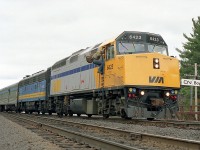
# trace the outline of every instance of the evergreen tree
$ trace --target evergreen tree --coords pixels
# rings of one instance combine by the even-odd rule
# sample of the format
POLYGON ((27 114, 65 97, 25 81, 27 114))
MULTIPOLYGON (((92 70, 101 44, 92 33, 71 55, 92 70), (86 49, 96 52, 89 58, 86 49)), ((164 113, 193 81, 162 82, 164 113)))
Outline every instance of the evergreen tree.
MULTIPOLYGON (((185 78, 190 79, 188 78, 194 79, 194 77, 188 76, 186 75, 194 75, 194 63, 197 63, 199 66, 200 64, 200 18, 199 16, 197 20, 193 19, 192 18, 193 25, 192 30, 192 34, 191 32, 189 37, 185 34, 182 35, 187 39, 186 43, 183 43, 183 46, 184 50, 176 49, 179 53, 180 59, 181 57, 180 63, 181 67, 180 71, 181 75, 181 78, 185 78)), ((190 96, 190 87, 185 87, 187 86, 183 87, 182 86, 181 92, 186 98, 187 99, 189 100, 190 96)), ((200 68, 198 68, 198 72, 200 72, 200 68)), ((200 94, 200 92, 199 91, 198 94, 198 98, 200 94)), ((189 101, 186 102, 189 104, 189 101)), ((200 90, 198 87, 198 91, 200 90)))
POLYGON ((194 63, 196 63, 200 65, 200 18, 199 16, 197 20, 192 19, 193 25, 193 33, 190 34, 190 37, 185 34, 182 35, 187 39, 187 42, 183 44, 183 46, 184 50, 182 51, 178 49, 175 49, 181 54, 179 55, 181 59, 180 61, 181 67, 181 77, 184 78, 186 74, 194 74, 194 63))

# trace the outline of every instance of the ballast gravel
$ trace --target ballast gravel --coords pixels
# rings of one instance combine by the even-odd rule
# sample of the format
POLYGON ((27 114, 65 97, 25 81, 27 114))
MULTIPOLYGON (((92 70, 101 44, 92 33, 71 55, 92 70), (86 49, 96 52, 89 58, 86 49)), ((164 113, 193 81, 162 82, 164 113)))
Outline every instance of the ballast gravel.
POLYGON ((0 150, 60 150, 60 148, 52 143, 44 139, 36 134, 17 124, 7 119, 0 115, 0 150))
MULTIPOLYGON (((74 118, 70 118, 70 120, 76 122, 89 124, 101 126, 105 127, 109 127, 118 129, 130 131, 135 132, 152 134, 164 136, 172 137, 176 138, 193 140, 200 141, 200 130, 184 129, 180 129, 171 127, 167 127, 161 128, 163 127, 150 126, 146 126, 131 124, 126 124, 111 122, 104 120, 91 120, 81 119, 77 117, 78 118, 72 117, 74 118)), ((68 119, 69 121, 69 118, 68 119)))

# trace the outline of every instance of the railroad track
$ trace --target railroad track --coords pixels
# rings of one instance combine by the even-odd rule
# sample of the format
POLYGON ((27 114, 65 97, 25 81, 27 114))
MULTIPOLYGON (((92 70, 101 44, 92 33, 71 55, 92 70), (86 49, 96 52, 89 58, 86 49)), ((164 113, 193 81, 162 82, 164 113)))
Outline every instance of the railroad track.
MULTIPOLYGON (((89 118, 85 116, 82 116, 78 118, 80 118, 88 120, 102 120, 110 122, 120 123, 125 124, 130 124, 146 126, 150 126, 165 127, 170 127, 182 129, 187 129, 200 130, 200 122, 198 121, 191 121, 175 120, 161 120, 157 119, 153 120, 141 119, 132 119, 128 120, 117 117, 111 117, 107 119, 105 119, 101 117, 95 117, 89 118)), ((74 118, 77 118, 75 115, 74 118)))
POLYGON ((139 120, 132 120, 127 122, 127 123, 132 124, 137 124, 149 126, 165 127, 170 127, 182 129, 187 129, 200 130, 200 122, 194 121, 186 121, 170 120, 154 120, 150 121, 146 120, 141 120, 137 119, 139 120))
MULTIPOLYGON (((146 126, 150 126, 163 127, 161 128, 167 127, 171 127, 181 129, 187 129, 200 130, 200 122, 198 121, 192 121, 174 120, 161 120, 157 119, 153 120, 141 119, 131 119, 129 120, 123 119, 119 117, 112 117, 105 119, 101 116, 96 116, 88 118, 87 116, 81 116, 79 117, 75 116, 71 117, 70 115, 70 119, 71 118, 90 120, 99 120, 99 121, 103 120, 105 122, 112 122, 126 124, 130 124, 146 126)), ((56 116, 54 115, 51 116, 47 115, 43 115, 46 116, 54 118, 58 118, 56 114, 56 116)), ((63 117, 65 118, 69 118, 69 116, 67 117, 63 117)))
POLYGON ((151 134, 147 134, 143 133, 126 131, 112 128, 110 127, 106 127, 91 125, 83 123, 79 123, 65 120, 58 118, 32 115, 30 120, 30 115, 20 114, 4 114, 7 115, 12 115, 12 117, 17 118, 31 124, 43 129, 48 130, 56 134, 73 139, 76 139, 77 142, 83 143, 87 143, 91 147, 106 149, 171 149, 169 150, 176 149, 200 149, 200 141, 196 141, 169 137, 160 136, 151 134))
POLYGON ((49 140, 53 139, 53 143, 61 147, 61 148, 74 149, 78 149, 76 150, 83 149, 103 149, 108 150, 106 149, 123 150, 139 150, 139 149, 135 147, 129 146, 111 141, 105 140, 98 137, 92 136, 87 134, 83 134, 79 132, 66 129, 61 122, 59 123, 58 124, 58 120, 52 119, 48 120, 48 118, 44 118, 37 116, 38 117, 32 115, 31 119, 30 120, 30 116, 25 115, 13 114, 8 114, 4 113, 3 116, 24 126, 28 129, 32 130, 33 131, 37 130, 38 128, 40 129, 39 133, 40 136, 45 137, 49 140), (63 142, 63 138, 68 140, 63 142), (29 125, 27 128, 27 124, 31 125, 31 128, 29 125))

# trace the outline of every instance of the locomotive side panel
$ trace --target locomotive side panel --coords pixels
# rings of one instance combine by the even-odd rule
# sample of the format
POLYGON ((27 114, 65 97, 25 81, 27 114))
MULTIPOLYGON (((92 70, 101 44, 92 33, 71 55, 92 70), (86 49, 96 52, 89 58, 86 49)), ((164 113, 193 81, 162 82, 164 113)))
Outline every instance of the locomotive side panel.
POLYGON ((3 105, 7 104, 8 102, 8 88, 5 88, 1 90, 0 95, 0 104, 3 105))
POLYGON ((9 88, 9 99, 8 104, 15 104, 16 106, 17 100, 17 96, 18 88, 18 84, 15 85, 9 88))
MULTIPOLYGON (((96 79, 94 75, 95 65, 93 64, 88 64, 85 59, 84 54, 80 54, 77 58, 77 60, 73 62, 70 63, 70 59, 66 61, 69 61, 64 66, 59 68, 56 70, 52 70, 51 73, 51 94, 49 95, 54 96, 68 95, 71 93, 78 92, 82 92, 95 89, 96 86, 95 81, 96 79)), ((73 57, 72 55, 71 59, 73 57)))
POLYGON ((5 111, 12 110, 16 110, 17 103, 18 87, 18 83, 17 83, 15 84, 14 84, 8 87, 4 88, 0 90, 0 107, 1 111, 7 110, 5 111))
POLYGON ((124 69, 125 69, 124 64, 125 66, 124 62, 124 58, 123 56, 120 56, 116 57, 112 59, 105 62, 105 69, 104 78, 105 76, 104 81, 105 83, 104 84, 105 88, 113 87, 124 86, 124 80, 125 82, 124 74, 125 76, 124 72, 125 74, 124 69))
POLYGON ((47 100, 49 92, 48 93, 49 87, 48 89, 49 83, 49 71, 41 71, 29 76, 25 77, 24 79, 19 82, 19 86, 18 103, 18 111, 24 111, 27 113, 37 112, 44 111, 44 108, 47 109, 47 100))
POLYGON ((19 89, 19 102, 32 102, 36 101, 45 100, 46 94, 46 80, 41 80, 43 81, 40 81, 24 85, 20 86, 19 89))

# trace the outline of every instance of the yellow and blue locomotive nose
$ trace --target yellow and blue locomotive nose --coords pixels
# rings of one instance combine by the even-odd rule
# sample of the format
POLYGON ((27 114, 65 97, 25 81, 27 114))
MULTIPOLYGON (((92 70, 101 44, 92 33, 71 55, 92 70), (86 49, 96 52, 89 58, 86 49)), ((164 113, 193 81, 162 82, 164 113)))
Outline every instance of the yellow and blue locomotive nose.
POLYGON ((150 86, 162 86, 167 87, 180 88, 180 84, 179 71, 177 68, 179 67, 179 63, 177 59, 164 55, 157 53, 143 53, 145 54, 140 54, 128 55, 124 56, 126 61, 124 61, 125 73, 125 77, 124 77, 126 86, 127 85, 131 85, 150 86))

